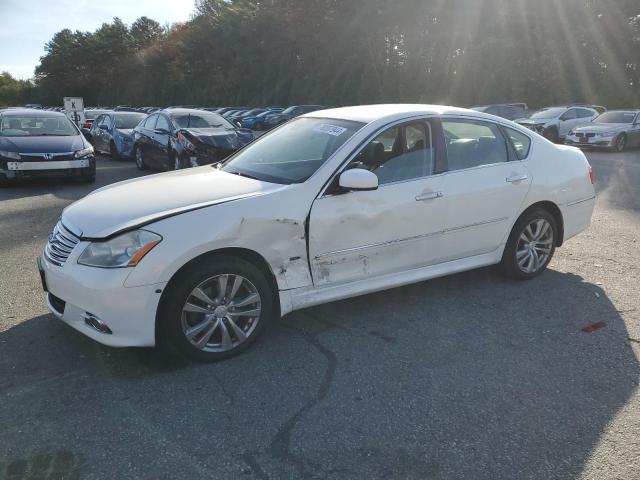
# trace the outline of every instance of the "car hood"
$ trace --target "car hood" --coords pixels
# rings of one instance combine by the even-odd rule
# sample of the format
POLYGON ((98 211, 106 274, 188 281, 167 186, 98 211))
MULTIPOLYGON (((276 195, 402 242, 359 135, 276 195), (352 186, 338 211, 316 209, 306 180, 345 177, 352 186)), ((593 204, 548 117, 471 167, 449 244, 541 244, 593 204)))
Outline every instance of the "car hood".
POLYGON ((591 124, 580 127, 574 129, 574 131, 579 132, 593 132, 595 133, 613 131, 624 131, 632 126, 629 124, 623 124, 609 123, 607 124, 591 124))
POLYGON ((22 153, 60 153, 73 152, 85 148, 85 143, 83 135, 76 135, 72 136, 62 136, 6 137, 0 137, 0 150, 5 150, 22 153))
POLYGON ((282 185, 264 182, 224 172, 208 166, 163 173, 125 181, 110 185, 97 190, 66 208, 62 216, 63 223, 79 232, 84 239, 102 239, 123 231, 164 218, 196 209, 249 197, 266 194, 284 188, 282 185))
POLYGON ((245 145, 254 139, 253 133, 249 131, 245 132, 238 130, 234 130, 210 128, 187 128, 179 130, 191 141, 195 140, 203 144, 227 150, 235 150, 245 145))

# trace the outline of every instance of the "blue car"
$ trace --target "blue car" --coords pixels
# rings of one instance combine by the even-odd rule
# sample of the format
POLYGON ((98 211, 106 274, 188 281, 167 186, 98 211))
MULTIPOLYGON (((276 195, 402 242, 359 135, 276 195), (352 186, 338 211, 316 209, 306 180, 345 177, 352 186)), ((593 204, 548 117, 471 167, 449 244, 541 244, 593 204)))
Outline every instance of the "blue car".
POLYGON ((263 130, 265 127, 265 120, 268 115, 282 112, 285 109, 277 107, 273 107, 255 115, 246 116, 241 119, 241 123, 242 127, 251 129, 256 130, 263 130))
POLYGON ((129 158, 133 158, 134 154, 133 147, 133 129, 148 115, 138 112, 115 111, 105 113, 97 117, 93 123, 89 132, 86 136, 93 146, 96 151, 108 154, 114 159, 129 158))
POLYGON ((272 128, 288 121, 300 115, 318 110, 324 109, 325 107, 318 105, 298 105, 294 106, 291 106, 281 112, 268 115, 265 120, 264 125, 267 128, 272 128))

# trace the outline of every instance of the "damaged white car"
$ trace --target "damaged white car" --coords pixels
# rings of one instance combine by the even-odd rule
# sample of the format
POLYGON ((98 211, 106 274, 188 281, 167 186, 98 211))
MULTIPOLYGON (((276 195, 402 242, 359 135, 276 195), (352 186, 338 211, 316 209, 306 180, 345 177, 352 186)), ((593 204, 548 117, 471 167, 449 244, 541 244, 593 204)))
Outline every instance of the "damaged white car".
POLYGON ((49 308, 57 317, 97 341, 110 346, 163 346, 195 360, 216 360, 234 355, 248 347, 272 319, 297 309, 493 264, 515 279, 532 279, 547 267, 557 247, 589 226, 595 201, 592 171, 583 153, 572 147, 556 145, 515 123, 470 110, 428 105, 382 105, 323 110, 299 117, 255 141, 218 166, 207 166, 130 180, 99 189, 65 209, 38 261, 49 308))

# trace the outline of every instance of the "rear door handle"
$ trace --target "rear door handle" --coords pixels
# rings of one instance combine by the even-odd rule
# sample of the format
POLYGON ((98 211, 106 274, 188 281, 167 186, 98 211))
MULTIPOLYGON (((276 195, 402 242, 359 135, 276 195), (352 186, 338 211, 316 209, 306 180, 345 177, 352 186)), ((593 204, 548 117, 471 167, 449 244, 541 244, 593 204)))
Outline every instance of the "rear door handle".
POLYGON ((416 202, 417 201, 423 201, 435 199, 444 197, 443 192, 430 192, 415 197, 416 202))
POLYGON ((513 183, 523 181, 528 179, 528 176, 525 174, 521 175, 519 175, 508 177, 506 178, 506 182, 511 183, 513 183))

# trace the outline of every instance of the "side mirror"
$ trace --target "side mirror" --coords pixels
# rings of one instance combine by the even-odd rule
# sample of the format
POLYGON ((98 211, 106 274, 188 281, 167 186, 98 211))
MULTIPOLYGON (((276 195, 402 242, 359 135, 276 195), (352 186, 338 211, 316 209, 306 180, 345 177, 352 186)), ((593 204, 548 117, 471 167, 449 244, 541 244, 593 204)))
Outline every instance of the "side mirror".
POLYGON ((374 173, 364 169, 355 168, 342 172, 339 178, 339 186, 344 189, 354 191, 362 191, 377 190, 379 183, 378 178, 374 173))
POLYGON ((240 121, 236 121, 234 122, 236 126, 241 127, 242 127, 242 125, 240 121))
POLYGON ((102 130, 108 131, 106 130, 108 130, 108 126, 103 124, 101 124, 100 126, 99 124, 99 128, 102 130))

